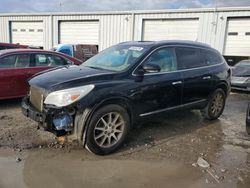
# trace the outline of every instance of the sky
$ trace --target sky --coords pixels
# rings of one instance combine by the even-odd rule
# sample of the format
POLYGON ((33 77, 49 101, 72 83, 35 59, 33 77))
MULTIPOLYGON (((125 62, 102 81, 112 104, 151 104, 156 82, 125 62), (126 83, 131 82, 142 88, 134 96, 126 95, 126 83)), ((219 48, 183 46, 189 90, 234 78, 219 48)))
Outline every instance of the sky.
POLYGON ((250 0, 0 0, 0 12, 5 13, 13 13, 18 12, 16 13, 24 12, 22 13, 31 12, 55 12, 62 11, 66 12, 97 11, 104 11, 127 10, 143 10, 166 9, 196 8, 217 7, 227 7, 250 6, 250 0))

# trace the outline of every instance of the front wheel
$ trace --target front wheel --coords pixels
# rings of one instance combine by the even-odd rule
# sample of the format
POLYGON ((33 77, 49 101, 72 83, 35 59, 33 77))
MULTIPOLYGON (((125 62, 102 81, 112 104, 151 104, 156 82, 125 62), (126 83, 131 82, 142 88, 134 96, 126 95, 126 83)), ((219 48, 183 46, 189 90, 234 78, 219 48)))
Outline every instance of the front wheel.
POLYGON ((226 96, 225 92, 221 89, 216 89, 210 98, 208 103, 206 107, 205 108, 201 110, 201 112, 204 117, 205 118, 210 120, 214 120, 219 118, 223 112, 225 106, 226 96))
POLYGON ((119 148, 123 143, 129 131, 130 125, 130 121, 129 116, 127 112, 124 108, 119 105, 107 105, 97 110, 92 117, 87 131, 87 138, 86 143, 87 149, 96 154, 101 155, 109 154, 113 152, 119 148))

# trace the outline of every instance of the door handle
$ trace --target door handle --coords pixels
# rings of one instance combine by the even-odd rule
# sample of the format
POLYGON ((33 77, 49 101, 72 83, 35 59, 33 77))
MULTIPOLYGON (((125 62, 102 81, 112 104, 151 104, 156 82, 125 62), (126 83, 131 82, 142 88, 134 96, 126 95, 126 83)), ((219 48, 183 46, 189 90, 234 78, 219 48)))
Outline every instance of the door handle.
POLYGON ((206 76, 202 78, 204 80, 211 79, 211 76, 206 76))
POLYGON ((175 81, 177 82, 172 82, 172 85, 175 85, 182 84, 182 81, 175 81))

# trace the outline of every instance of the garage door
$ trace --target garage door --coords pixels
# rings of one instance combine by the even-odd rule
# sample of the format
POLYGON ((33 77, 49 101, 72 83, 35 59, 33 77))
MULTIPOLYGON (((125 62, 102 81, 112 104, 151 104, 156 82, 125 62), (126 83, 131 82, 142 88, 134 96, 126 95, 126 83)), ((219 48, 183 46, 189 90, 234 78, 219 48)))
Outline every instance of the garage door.
POLYGON ((59 43, 61 44, 65 43, 72 44, 93 44, 98 45, 99 37, 99 22, 97 21, 70 21, 72 22, 66 21, 61 21, 59 27, 59 43))
POLYGON ((11 42, 14 43, 18 43, 27 45, 31 45, 43 47, 44 38, 43 23, 44 22, 11 22, 11 42))
POLYGON ((197 19, 175 19, 173 20, 144 20, 143 27, 143 40, 155 41, 156 40, 170 40, 174 39, 185 40, 196 40, 197 38, 198 28, 198 24, 199 20, 197 19))
POLYGON ((226 41, 225 46, 224 55, 233 56, 250 56, 250 18, 240 18, 238 19, 229 19, 227 25, 226 41))

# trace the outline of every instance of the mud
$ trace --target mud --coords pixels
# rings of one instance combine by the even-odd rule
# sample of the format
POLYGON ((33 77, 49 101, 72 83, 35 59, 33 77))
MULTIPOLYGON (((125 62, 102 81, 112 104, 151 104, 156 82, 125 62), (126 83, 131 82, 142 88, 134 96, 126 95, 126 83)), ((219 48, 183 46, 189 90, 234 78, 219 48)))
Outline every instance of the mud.
POLYGON ((127 142, 121 150, 114 154, 102 157, 91 154, 76 144, 68 144, 60 145, 52 134, 37 129, 35 123, 22 116, 20 109, 20 100, 0 101, 0 187, 98 187, 194 187, 250 187, 250 138, 245 131, 245 122, 246 110, 250 95, 242 93, 238 94, 232 93, 229 97, 222 117, 215 121, 207 121, 203 119, 198 111, 183 111, 159 116, 136 127, 131 133, 127 142), (209 169, 203 169, 194 165, 200 156, 207 160, 211 166, 209 169), (21 161, 16 163, 16 157, 20 157, 21 161))

